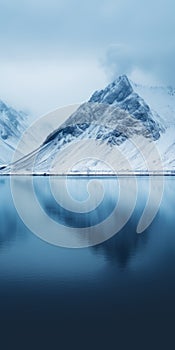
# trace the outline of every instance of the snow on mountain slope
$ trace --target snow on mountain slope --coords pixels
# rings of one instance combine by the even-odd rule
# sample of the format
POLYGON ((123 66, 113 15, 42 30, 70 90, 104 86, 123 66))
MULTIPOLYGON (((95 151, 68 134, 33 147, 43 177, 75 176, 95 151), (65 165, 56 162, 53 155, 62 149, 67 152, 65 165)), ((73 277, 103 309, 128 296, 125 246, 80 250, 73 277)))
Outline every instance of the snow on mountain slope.
POLYGON ((7 164, 11 158, 14 151, 14 148, 6 143, 4 140, 3 142, 0 138, 0 164, 7 164))
POLYGON ((135 91, 151 106, 153 114, 154 114, 154 118, 156 121, 158 117, 158 119, 165 128, 171 126, 175 125, 175 90, 171 87, 148 86, 137 84, 133 82, 131 82, 131 84, 134 90, 135 91))
POLYGON ((68 143, 75 139, 84 137, 93 138, 100 140, 112 145, 118 145, 125 141, 128 138, 139 134, 152 139, 155 140, 159 139, 160 133, 163 129, 160 123, 154 121, 152 111, 142 98, 134 92, 132 87, 127 77, 126 76, 122 76, 102 90, 94 93, 88 102, 81 105, 60 127, 47 137, 45 144, 51 141, 68 143))
POLYGON ((18 141, 20 136, 27 126, 28 125, 27 120, 27 115, 23 112, 20 111, 18 112, 14 109, 6 105, 4 102, 0 101, 0 136, 2 140, 6 140, 7 141, 9 145, 14 146, 18 141))
MULTIPOLYGON (((23 112, 19 111, 18 113, 17 111, 0 100, 0 162, 3 163, 7 164, 11 159, 14 151, 19 140, 22 134, 27 127, 29 122, 28 121, 27 115, 23 112)), ((22 152, 21 155, 22 157, 22 152)))
POLYGON ((154 141, 160 137, 160 132, 161 128, 158 122, 154 120, 153 114, 150 108, 143 98, 136 93, 133 88, 131 83, 127 77, 127 76, 123 75, 116 80, 110 84, 103 90, 95 92, 92 96, 89 101, 90 102, 106 103, 112 105, 116 105, 123 110, 127 111, 135 118, 143 122, 143 124, 146 128, 152 134, 154 141))
POLYGON ((104 89, 93 94, 89 101, 83 104, 58 128, 48 135, 43 144, 37 149, 5 169, 5 173, 41 173, 60 174, 73 171, 74 172, 84 173, 109 172, 109 165, 114 165, 115 171, 127 172, 131 168, 135 171, 147 171, 147 163, 151 164, 153 170, 160 170, 160 157, 154 154, 155 147, 160 152, 166 169, 175 169, 175 162, 171 151, 170 142, 175 144, 175 138, 171 132, 171 139, 167 132, 166 117, 153 111, 145 100, 134 90, 134 86, 125 75, 120 77, 104 89), (171 158, 171 165, 167 160, 166 156, 171 158), (133 140, 137 139, 137 143, 135 146, 133 140))

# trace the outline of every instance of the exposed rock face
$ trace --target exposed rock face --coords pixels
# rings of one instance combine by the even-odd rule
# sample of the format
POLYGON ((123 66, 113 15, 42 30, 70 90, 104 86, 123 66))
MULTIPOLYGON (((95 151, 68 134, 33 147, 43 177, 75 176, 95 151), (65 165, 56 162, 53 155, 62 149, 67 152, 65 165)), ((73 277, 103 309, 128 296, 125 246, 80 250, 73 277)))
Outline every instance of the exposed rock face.
POLYGON ((156 122, 153 115, 151 110, 147 103, 136 93, 134 91, 132 85, 126 75, 122 75, 116 80, 110 84, 103 90, 95 92, 90 99, 89 102, 108 103, 106 104, 118 105, 118 107, 129 112, 132 116, 141 121, 142 121, 145 126, 152 135, 155 141, 160 137, 160 126, 156 122))

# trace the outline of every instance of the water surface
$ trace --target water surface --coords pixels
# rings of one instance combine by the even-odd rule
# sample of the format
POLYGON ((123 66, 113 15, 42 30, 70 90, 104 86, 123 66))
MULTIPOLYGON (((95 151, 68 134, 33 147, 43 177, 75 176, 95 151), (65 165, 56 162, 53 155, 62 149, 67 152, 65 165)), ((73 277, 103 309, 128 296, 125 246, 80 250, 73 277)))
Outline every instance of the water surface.
MULTIPOLYGON (((61 324, 65 333, 69 330, 68 324, 80 330, 83 325, 90 325, 93 329, 106 331, 114 327, 116 333, 122 323, 125 332, 133 327, 140 327, 144 329, 149 325, 159 327, 163 325, 164 331, 169 329, 175 322, 175 177, 166 177, 162 201, 155 219, 145 232, 141 234, 136 234, 136 228, 147 199, 149 177, 137 177, 138 190, 136 204, 132 214, 126 225, 116 235, 100 244, 81 249, 73 249, 55 246, 43 241, 28 229, 20 218, 14 205, 11 193, 9 177, 0 177, 0 190, 1 196, 0 211, 0 322, 7 320, 14 321, 27 320, 36 321, 47 320, 61 324)), ((74 213, 69 207, 69 203, 66 204, 67 198, 62 197, 62 204, 58 203, 51 192, 47 177, 41 177, 34 179, 34 187, 38 202, 47 215, 55 222, 59 222, 67 228, 72 227, 78 228, 78 239, 82 240, 81 229, 87 226, 93 226, 106 219, 114 209, 119 195, 119 188, 118 181, 113 178, 106 178, 100 179, 105 194, 100 203, 98 195, 94 188, 100 190, 95 183, 92 191, 88 211, 91 205, 93 209, 86 213, 74 213)), ((69 180, 68 186, 72 197, 81 203, 88 199, 87 186, 90 178, 74 178, 69 180)), ((123 179, 127 191, 123 211, 132 193, 132 185, 128 180, 123 179)), ((25 178, 20 177, 16 179, 19 187, 25 187, 25 178)), ((154 181, 155 195, 159 189, 160 179, 155 177, 154 181)), ((58 178, 57 183, 58 192, 62 185, 62 179, 58 178)), ((20 201, 26 201, 20 190, 20 201)), ((31 207, 29 215, 33 216, 31 207)), ((108 232, 102 232, 103 237, 108 232)))

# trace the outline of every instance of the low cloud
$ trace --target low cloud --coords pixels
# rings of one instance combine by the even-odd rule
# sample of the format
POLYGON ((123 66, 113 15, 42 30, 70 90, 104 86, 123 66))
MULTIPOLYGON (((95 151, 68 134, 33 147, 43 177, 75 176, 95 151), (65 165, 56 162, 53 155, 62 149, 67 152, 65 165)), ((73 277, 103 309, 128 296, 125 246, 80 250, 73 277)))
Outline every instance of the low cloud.
POLYGON ((110 78, 111 79, 121 74, 126 74, 130 76, 134 76, 135 72, 140 72, 144 77, 148 76, 151 81, 152 76, 152 82, 159 82, 160 84, 169 85, 175 86, 175 46, 169 48, 159 47, 155 47, 150 42, 150 45, 144 47, 121 45, 114 45, 110 47, 107 51, 105 58, 102 63, 105 70, 110 78))
POLYGON ((91 0, 84 2, 80 0, 47 0, 43 1, 25 0, 1 0, 0 43, 1 50, 0 65, 0 98, 14 102, 22 107, 26 106, 30 109, 35 110, 37 114, 65 104, 80 102, 89 97, 93 90, 101 88, 115 76, 121 74, 127 74, 132 77, 147 81, 155 81, 162 84, 175 86, 175 43, 174 39, 175 25, 174 17, 175 9, 175 0, 91 0), (102 66, 97 65, 101 59, 102 66), (103 76, 106 71, 106 80, 103 76))

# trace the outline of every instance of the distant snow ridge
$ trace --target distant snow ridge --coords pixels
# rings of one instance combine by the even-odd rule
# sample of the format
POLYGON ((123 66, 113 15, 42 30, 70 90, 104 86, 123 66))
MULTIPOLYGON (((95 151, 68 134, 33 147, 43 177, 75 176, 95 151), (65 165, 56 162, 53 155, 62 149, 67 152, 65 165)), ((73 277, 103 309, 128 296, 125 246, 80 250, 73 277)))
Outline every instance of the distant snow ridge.
POLYGON ((11 160, 13 153, 20 138, 22 134, 27 127, 28 125, 27 116, 24 112, 18 111, 20 112, 17 111, 0 100, 0 162, 3 163, 7 163, 11 160))
POLYGON ((158 120, 165 129, 170 126, 175 125, 175 90, 173 87, 159 86, 146 86, 132 82, 131 83, 133 88, 138 94, 142 96, 143 99, 147 101, 147 103, 151 106, 152 112, 154 116, 154 120, 157 120, 157 114, 158 116, 158 120))

